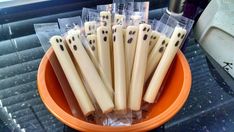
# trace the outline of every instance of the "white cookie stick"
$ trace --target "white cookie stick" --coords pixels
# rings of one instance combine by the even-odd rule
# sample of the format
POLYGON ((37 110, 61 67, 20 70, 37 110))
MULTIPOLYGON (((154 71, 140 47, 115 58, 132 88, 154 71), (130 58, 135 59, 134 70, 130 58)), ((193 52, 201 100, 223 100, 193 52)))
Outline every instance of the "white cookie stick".
POLYGON ((115 109, 118 110, 125 110, 126 108, 126 88, 125 63, 124 48, 124 44, 122 26, 120 25, 116 25, 112 27, 113 39, 113 44, 114 62, 114 76, 115 94, 115 109))
POLYGON ((147 69, 146 68, 145 81, 147 81, 148 80, 150 76, 153 72, 157 66, 164 52, 166 47, 167 47, 169 40, 169 38, 164 35, 161 35, 158 40, 156 44, 151 52, 148 56, 147 69))
POLYGON ((134 60, 136 47, 138 34, 138 27, 136 26, 129 26, 126 28, 125 39, 125 57, 126 73, 126 77, 127 91, 127 95, 128 95, 130 84, 131 79, 132 71, 134 60))
POLYGON ((86 22, 84 23, 85 35, 87 36, 93 34, 97 33, 96 32, 96 21, 88 21, 90 22, 86 22))
POLYGON ((149 45, 149 55, 156 44, 160 36, 160 33, 156 31, 152 31, 149 45))
POLYGON ((144 83, 145 74, 147 61, 149 44, 151 33, 151 26, 147 24, 140 24, 139 27, 138 38, 136 47, 136 51, 135 56, 133 68, 131 81, 129 95, 129 104, 128 104, 130 109, 133 110, 137 111, 140 110, 142 96, 144 83))
POLYGON ((80 37, 78 33, 73 33, 75 34, 70 34, 66 36, 66 41, 69 46, 69 47, 73 54, 76 61, 85 80, 87 84, 90 88, 95 98, 103 113, 107 113, 111 111, 114 107, 114 105, 111 97, 108 92, 95 67, 84 48, 82 44, 81 45, 80 37))
POLYGON ((103 70, 106 75, 106 76, 111 84, 113 84, 112 81, 112 76, 111 61, 110 46, 108 32, 109 32, 107 27, 103 26, 101 26, 97 28, 97 42, 98 56, 98 60, 103 70))
POLYGON ((55 53, 61 66, 68 81, 75 96, 84 115, 87 116, 93 112, 95 111, 95 109, 88 95, 82 82, 80 78, 72 61, 68 52, 61 36, 53 36, 50 40, 50 42, 55 53))
POLYGON ((175 29, 173 33, 166 49, 155 71, 152 78, 150 83, 144 96, 144 101, 148 102, 149 103, 153 103, 157 95, 163 81, 170 66, 181 44, 186 34, 186 30, 180 27, 175 27, 175 29))
POLYGON ((97 44, 97 39, 96 34, 92 34, 87 36, 87 40, 89 44, 89 46, 90 46, 92 51, 97 59, 98 59, 98 55, 97 44))

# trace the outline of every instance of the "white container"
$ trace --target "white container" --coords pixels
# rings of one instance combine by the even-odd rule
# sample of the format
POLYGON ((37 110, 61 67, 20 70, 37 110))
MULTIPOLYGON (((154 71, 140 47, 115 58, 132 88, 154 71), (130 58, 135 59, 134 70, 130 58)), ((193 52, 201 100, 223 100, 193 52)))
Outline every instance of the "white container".
POLYGON ((201 45, 201 46, 218 64, 222 66, 225 71, 229 73, 233 78, 234 76, 234 23, 234 0, 212 0, 206 8, 200 17, 195 27, 195 36, 198 41, 201 45))

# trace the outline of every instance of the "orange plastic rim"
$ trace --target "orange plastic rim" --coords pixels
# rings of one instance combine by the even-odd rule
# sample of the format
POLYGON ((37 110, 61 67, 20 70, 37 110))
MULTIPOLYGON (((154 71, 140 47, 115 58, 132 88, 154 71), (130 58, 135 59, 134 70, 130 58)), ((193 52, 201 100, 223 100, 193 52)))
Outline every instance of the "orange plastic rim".
MULTIPOLYGON (((152 105, 160 105, 160 107, 165 108, 164 110, 159 112, 157 115, 154 115, 154 111, 151 112, 153 116, 139 123, 128 126, 118 127, 102 126, 86 122, 80 119, 73 116, 62 109, 52 97, 48 89, 46 79, 45 80, 47 66, 51 64, 48 59, 48 57, 55 53, 50 48, 44 57, 43 57, 38 70, 37 79, 38 90, 42 100, 50 112, 63 123, 77 130, 84 131, 100 131, 104 132, 113 131, 144 131, 151 130, 160 126, 166 122, 170 119, 181 109, 188 97, 190 91, 192 78, 191 77, 191 73, 189 65, 186 59, 181 51, 178 52, 175 58, 174 65, 175 69, 179 69, 179 72, 171 70, 176 73, 176 77, 183 78, 179 81, 175 79, 169 79, 168 84, 171 87, 166 90, 165 95, 163 94, 160 97, 158 103, 152 105), (169 102, 171 96, 175 96, 174 100, 169 102), (182 85, 179 87, 174 89, 174 85, 178 85, 182 85), (164 99, 162 96, 167 96, 168 99, 164 99), (177 92, 171 91, 173 90, 177 90, 177 92), (167 95, 167 93, 171 93, 167 95), (176 93, 176 95, 173 94, 176 93), (178 91, 179 88, 179 93, 178 91)), ((50 84, 54 82, 49 82, 50 84)))

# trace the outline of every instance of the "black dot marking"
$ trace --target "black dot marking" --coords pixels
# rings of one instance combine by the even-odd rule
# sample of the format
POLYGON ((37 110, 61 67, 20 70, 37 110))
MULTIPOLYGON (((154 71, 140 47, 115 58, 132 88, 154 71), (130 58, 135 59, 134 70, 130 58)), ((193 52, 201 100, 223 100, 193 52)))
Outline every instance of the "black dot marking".
POLYGON ((95 49, 95 47, 93 45, 91 49, 94 51, 95 49))
POLYGON ((148 28, 147 32, 151 31, 150 30, 150 28, 148 28))
POLYGON ((145 31, 146 31, 146 27, 142 30, 145 31))
POLYGON ((181 35, 179 32, 177 36, 180 37, 181 35))
POLYGON ((73 41, 75 41, 74 35, 72 38, 73 41))
POLYGON ((115 32, 118 30, 115 28, 114 31, 115 32))
POLYGON ((89 30, 91 30, 91 26, 89 26, 89 30))
POLYGON ((71 45, 71 39, 68 40, 71 45))
POLYGON ((60 39, 60 42, 62 42, 62 39, 60 39))
POLYGON ((114 29, 112 29, 112 33, 114 33, 114 29))
POLYGON ((108 19, 109 18, 107 14, 106 19, 108 19))
POLYGON ((59 43, 59 41, 60 40, 56 39, 56 42, 59 43))
POLYGON ((63 52, 64 50, 64 49, 63 45, 60 45, 60 48, 63 52))
POLYGON ((73 49, 76 51, 77 50, 77 46, 75 45, 73 45, 73 49))
POLYGON ((132 35, 133 33, 133 36, 136 32, 137 31, 133 31, 132 35))
POLYGON ((181 37, 182 40, 184 37, 184 33, 181 37))
POLYGON ((114 43, 116 39, 115 35, 114 34, 113 39, 114 43))
POLYGON ((167 47, 168 46, 168 42, 165 46, 167 47))
POLYGON ((159 50, 160 53, 162 53, 164 49, 164 47, 161 47, 159 50))
POLYGON ((153 36, 151 36, 151 39, 153 39, 153 36))
POLYGON ((95 25, 94 25, 92 27, 95 31, 95 25))
POLYGON ((179 44, 179 41, 178 40, 175 44, 176 48, 179 44))
POLYGON ((133 40, 133 38, 129 38, 131 39, 128 39, 127 43, 131 44, 133 40))
POLYGON ((155 35, 153 39, 156 39, 157 37, 155 35))
POLYGON ((143 40, 145 40, 149 37, 148 36, 146 33, 143 38, 143 40))
POLYGON ((105 16, 102 16, 103 19, 105 19, 105 16))
POLYGON ((104 32, 107 34, 108 34, 108 31, 104 32))
POLYGON ((162 43, 163 46, 165 44, 165 40, 163 40, 162 43))
POLYGON ((102 39, 106 42, 107 41, 107 37, 106 36, 102 39))
POLYGON ((92 40, 90 40, 89 42, 90 46, 92 44, 92 40))
POLYGON ((79 37, 81 36, 77 35, 78 38, 81 38, 79 37))
POLYGON ((129 34, 130 36, 132 33, 132 31, 130 31, 129 34))
POLYGON ((107 22, 104 21, 104 26, 107 26, 107 22))
POLYGON ((95 43, 95 40, 93 40, 93 43, 95 43))
POLYGON ((106 33, 104 32, 106 31, 102 31, 102 34, 106 33))

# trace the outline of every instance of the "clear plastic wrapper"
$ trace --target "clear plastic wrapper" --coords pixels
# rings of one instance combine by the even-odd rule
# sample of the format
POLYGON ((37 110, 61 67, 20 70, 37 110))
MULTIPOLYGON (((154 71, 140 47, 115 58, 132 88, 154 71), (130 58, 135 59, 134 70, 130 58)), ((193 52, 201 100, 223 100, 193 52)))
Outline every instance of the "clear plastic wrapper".
MULTIPOLYGON (((184 28, 184 30, 185 28, 187 32, 185 38, 188 38, 187 37, 189 34, 191 30, 194 23, 194 20, 188 18, 183 16, 177 15, 179 16, 167 15, 169 14, 165 15, 164 14, 165 19, 169 17, 171 17, 175 18, 178 22, 178 24, 179 26, 184 28)), ((186 39, 185 40, 184 38, 184 40, 180 46, 180 49, 182 47, 186 39)))
POLYGON ((153 103, 157 102, 162 90, 163 90, 164 84, 166 81, 166 74, 167 74, 175 56, 181 45, 182 45, 186 38, 186 36, 188 33, 186 29, 186 25, 189 25, 189 21, 187 24, 186 22, 182 24, 173 17, 167 14, 164 14, 161 19, 161 21, 164 25, 166 23, 167 26, 162 31, 166 33, 164 34, 168 36, 170 35, 171 36, 167 46, 166 47, 159 62, 158 63, 156 69, 153 73, 152 79, 149 81, 149 85, 146 90, 146 92, 144 96, 144 101, 148 102, 149 103, 153 103))
MULTIPOLYGON (((76 117, 81 117, 85 118, 83 114, 79 112, 80 110, 76 98, 78 96, 74 95, 74 92, 70 86, 68 81, 62 68, 55 54, 52 54, 52 56, 48 56, 48 54, 45 54, 46 58, 47 57, 50 62, 52 67, 55 72, 56 76, 64 94, 70 108, 72 114, 76 117)), ((60 35, 61 33, 58 27, 58 24, 56 23, 46 23, 42 24, 35 24, 34 26, 36 33, 45 52, 49 51, 47 50, 52 50, 50 42, 50 38, 57 35, 60 35)), ((66 47, 60 46, 61 49, 63 49, 66 47)), ((60 41, 59 39, 58 41, 60 41)))
POLYGON ((99 16, 98 11, 94 9, 90 8, 83 8, 82 11, 82 16, 81 17, 83 22, 95 20, 97 20, 99 16))
MULTIPOLYGON (((76 25, 80 28, 75 27, 72 29, 71 29, 66 33, 65 37, 68 46, 73 55, 73 58, 77 65, 79 65, 80 74, 82 75, 83 81, 86 85, 86 89, 87 88, 89 92, 93 102, 95 102, 96 110, 102 105, 100 102, 99 98, 97 98, 98 93, 97 92, 95 92, 99 90, 93 91, 93 87, 94 87, 92 84, 93 80, 90 80, 90 74, 87 74, 86 69, 89 68, 91 72, 93 70, 92 74, 93 73, 97 80, 99 79, 99 81, 95 82, 98 84, 103 85, 102 81, 100 79, 99 74, 97 71, 101 71, 98 68, 99 65, 94 55, 94 51, 96 50, 96 46, 93 50, 93 46, 95 46, 90 44, 92 43, 89 43, 90 46, 86 45, 88 44, 84 42, 86 39, 84 35, 86 30, 82 27, 83 24, 81 23, 80 25, 76 25), (70 43, 77 47, 75 51, 73 48, 75 47, 72 48, 69 43, 70 43), (75 52, 80 52, 80 54, 82 53, 83 55, 75 54, 75 52), (81 62, 82 57, 85 59, 82 61, 81 62), (76 38, 77 35, 80 38, 76 38), (72 37, 72 39, 69 39, 69 37, 72 37), (87 65, 83 63, 87 62, 87 65), (85 68, 83 68, 81 67, 85 66, 85 68)), ((76 20, 74 19, 66 18, 66 21, 68 21, 71 23, 76 23, 77 19, 76 20)), ((104 113, 105 111, 104 107, 101 107, 101 109, 104 113)), ((88 28, 89 33, 93 33, 89 30, 92 28, 88 28)), ((109 91, 111 96, 112 92, 112 91, 109 91)), ((96 27, 95 29, 93 29, 91 30, 96 31, 96 27)), ((88 25, 90 27, 94 25, 88 25)), ((103 87, 105 86, 101 86, 99 87, 103 87)))
MULTIPOLYGON (((131 113, 126 113, 126 111, 122 112, 123 111, 119 112, 121 111, 116 112, 114 111, 110 113, 103 114, 98 106, 95 105, 95 109, 96 109, 94 117, 94 119, 96 123, 97 124, 109 126, 127 126, 132 124, 131 119, 131 113)), ((85 49, 90 49, 88 48, 90 44, 85 37, 88 37, 84 35, 86 33, 80 32, 81 34, 81 38, 83 46, 87 48, 85 49)), ((103 71, 100 67, 99 62, 96 67, 98 70, 99 68, 99 73, 101 72, 100 76, 101 74, 102 76, 103 71)), ((88 82, 84 80, 83 80, 86 85, 84 86, 89 87, 88 82)), ((91 98, 95 103, 93 104, 97 104, 97 101, 91 97, 91 98)), ((92 59, 93 63, 95 60, 93 61, 92 59)), ((69 35, 69 30, 68 33, 69 35)), ((71 30, 73 30, 72 28, 71 30)), ((85 31, 84 29, 83 31, 85 31)), ((91 89, 90 87, 89 89, 91 89)), ((105 76, 104 77, 105 79, 105 76)), ((103 81, 103 78, 102 79, 103 81)))
POLYGON ((112 13, 113 7, 113 5, 111 4, 108 4, 104 5, 97 5, 97 9, 100 13, 102 11, 107 11, 112 13))
POLYGON ((67 32, 72 29, 76 29, 82 26, 83 26, 82 20, 80 16, 75 16, 77 17, 63 18, 59 18, 58 21, 60 28, 61 33, 63 34, 67 32))
POLYGON ((112 13, 114 17, 114 19, 113 24, 116 25, 123 25, 124 28, 126 26, 127 18, 128 20, 131 13, 132 13, 134 8, 133 9, 134 4, 133 0, 113 0, 113 9, 112 13))
POLYGON ((134 13, 137 14, 138 14, 140 13, 140 14, 141 18, 142 16, 143 18, 141 23, 148 23, 149 8, 149 2, 134 2, 134 13), (142 12, 141 14, 140 11, 141 12, 142 12))

